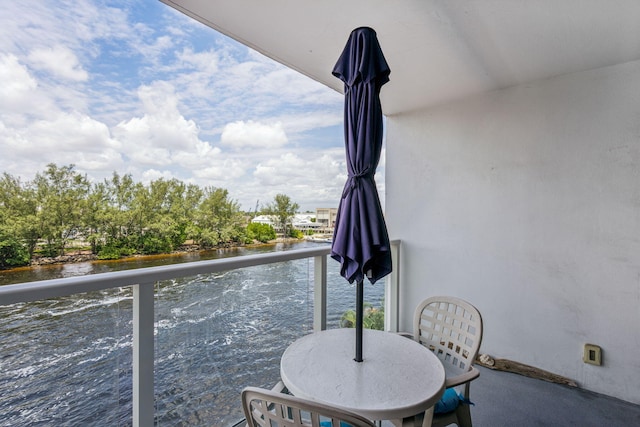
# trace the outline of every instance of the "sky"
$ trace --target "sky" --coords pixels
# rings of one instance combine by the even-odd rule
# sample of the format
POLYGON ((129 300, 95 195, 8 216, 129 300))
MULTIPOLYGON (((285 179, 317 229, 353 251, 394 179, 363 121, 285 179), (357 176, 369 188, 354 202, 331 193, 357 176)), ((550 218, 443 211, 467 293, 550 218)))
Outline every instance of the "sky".
MULTIPOLYGON (((135 181, 146 183, 159 178, 175 179, 205 187, 224 188, 245 212, 272 202, 276 194, 285 194, 305 212, 321 207, 337 207, 346 178, 343 129, 343 95, 266 57, 155 0, 19 0, 0 4, 0 173, 6 172, 26 182, 45 170, 47 164, 70 165, 95 183, 111 177, 114 172, 131 175, 135 181)), ((384 203, 384 152, 375 177, 384 203)))

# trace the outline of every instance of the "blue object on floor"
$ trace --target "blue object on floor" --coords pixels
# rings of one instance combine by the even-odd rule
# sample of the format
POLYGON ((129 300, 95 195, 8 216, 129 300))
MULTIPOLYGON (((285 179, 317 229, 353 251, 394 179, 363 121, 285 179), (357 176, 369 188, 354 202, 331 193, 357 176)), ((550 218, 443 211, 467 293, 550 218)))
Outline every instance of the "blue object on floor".
POLYGON ((441 414, 448 413, 453 411, 459 406, 460 402, 466 401, 454 388, 449 388, 445 390, 445 391, 441 399, 435 405, 434 410, 434 414, 441 414))

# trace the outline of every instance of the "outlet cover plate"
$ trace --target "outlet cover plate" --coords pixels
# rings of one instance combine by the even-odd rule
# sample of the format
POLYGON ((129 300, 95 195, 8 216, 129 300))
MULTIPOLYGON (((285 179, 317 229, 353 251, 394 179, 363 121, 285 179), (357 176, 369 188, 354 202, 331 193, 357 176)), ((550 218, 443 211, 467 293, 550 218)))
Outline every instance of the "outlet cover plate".
POLYGON ((584 347, 583 359, 584 363, 592 364, 598 366, 602 365, 602 352, 601 347, 594 344, 585 344, 584 347))

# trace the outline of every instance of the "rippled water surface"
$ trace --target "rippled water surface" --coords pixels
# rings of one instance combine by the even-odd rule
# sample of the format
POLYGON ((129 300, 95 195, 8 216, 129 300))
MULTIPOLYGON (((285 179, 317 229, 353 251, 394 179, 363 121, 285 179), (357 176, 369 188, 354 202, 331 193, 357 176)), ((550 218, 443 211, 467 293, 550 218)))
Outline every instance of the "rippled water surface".
MULTIPOLYGON (((155 326, 155 378, 156 426, 228 426, 242 418, 239 395, 242 388, 248 385, 271 387, 279 378, 279 360, 283 351, 294 339, 312 331, 313 259, 294 261, 162 282, 156 285, 155 326)), ((131 426, 132 292, 130 287, 36 302, 0 306, 0 426, 131 426)), ((125 262, 95 262, 0 272, 0 284, 81 275, 269 251, 295 249, 317 244, 302 243, 256 248, 247 248, 177 256, 136 259, 125 262)), ((337 327, 342 312, 354 308, 355 288, 338 275, 338 262, 329 259, 328 284, 328 327, 337 327)), ((383 302, 384 286, 380 283, 373 286, 365 285, 365 300, 377 306, 383 302)))

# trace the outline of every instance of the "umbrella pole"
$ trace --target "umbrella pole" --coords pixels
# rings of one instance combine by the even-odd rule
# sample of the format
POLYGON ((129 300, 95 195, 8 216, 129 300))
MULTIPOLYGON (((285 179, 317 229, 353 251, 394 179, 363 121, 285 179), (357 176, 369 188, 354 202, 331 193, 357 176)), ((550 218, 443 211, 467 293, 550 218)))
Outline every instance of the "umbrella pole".
POLYGON ((356 355, 354 359, 357 362, 362 362, 363 360, 362 352, 363 340, 363 280, 359 280, 361 281, 357 281, 356 304, 356 355))

